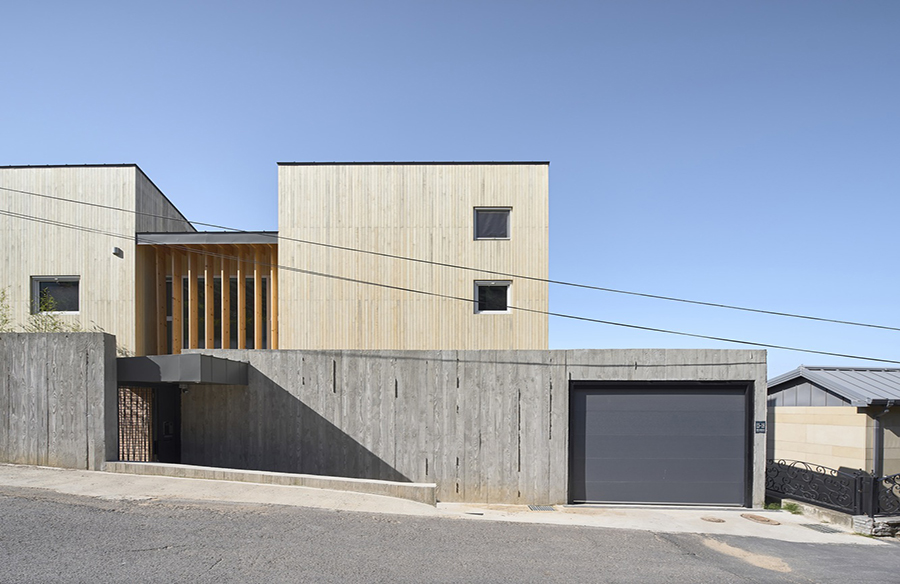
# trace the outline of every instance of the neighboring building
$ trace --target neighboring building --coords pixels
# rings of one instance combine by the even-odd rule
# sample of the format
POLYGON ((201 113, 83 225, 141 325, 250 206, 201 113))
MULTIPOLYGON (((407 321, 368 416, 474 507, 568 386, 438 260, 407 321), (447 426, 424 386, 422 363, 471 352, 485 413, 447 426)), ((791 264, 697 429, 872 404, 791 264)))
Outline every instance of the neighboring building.
POLYGON ((900 474, 900 369, 892 368, 800 367, 768 381, 768 455, 770 459, 796 460, 836 469, 843 467, 863 470, 880 475, 900 474))
POLYGON ((135 234, 143 232, 194 232, 193 228, 145 174, 135 164, 109 165, 20 167, 0 167, 0 186, 10 190, 0 191, 3 204, 0 218, 0 288, 7 288, 14 324, 24 326, 30 315, 41 310, 41 296, 52 298, 61 320, 88 330, 100 329, 116 335, 121 351, 142 354, 156 352, 154 344, 147 342, 154 324, 152 309, 154 301, 148 280, 145 253, 135 243, 135 234), (82 201, 88 205, 71 203, 66 201, 82 201))

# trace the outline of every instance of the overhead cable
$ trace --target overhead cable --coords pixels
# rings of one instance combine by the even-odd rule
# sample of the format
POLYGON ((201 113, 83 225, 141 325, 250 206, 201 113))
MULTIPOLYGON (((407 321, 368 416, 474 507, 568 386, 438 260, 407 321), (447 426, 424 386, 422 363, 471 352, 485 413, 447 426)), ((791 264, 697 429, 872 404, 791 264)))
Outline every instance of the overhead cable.
MULTIPOLYGON (((900 360, 894 360, 847 354, 735 339, 611 321, 569 314, 522 307, 509 306, 509 310, 514 310, 606 325, 729 343, 829 356, 896 364, 900 364, 900 360)), ((297 267, 265 262, 253 262, 258 265, 304 274, 411 293, 460 301, 472 304, 478 302, 472 298, 467 298, 412 288, 370 281, 303 269, 297 267)), ((0 210, 0 214, 21 219, 118 238, 133 240, 131 236, 113 233, 97 229, 8 211, 0 210)), ((237 256, 214 252, 183 245, 175 245, 153 240, 152 236, 138 235, 138 242, 146 244, 155 244, 171 249, 232 260, 242 260, 237 256)))

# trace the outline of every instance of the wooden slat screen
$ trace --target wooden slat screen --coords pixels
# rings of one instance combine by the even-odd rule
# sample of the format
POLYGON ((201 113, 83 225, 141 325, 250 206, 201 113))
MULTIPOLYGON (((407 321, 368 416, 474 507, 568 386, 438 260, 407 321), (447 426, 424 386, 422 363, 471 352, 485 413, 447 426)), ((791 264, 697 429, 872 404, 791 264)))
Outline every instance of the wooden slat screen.
POLYGON ((118 394, 119 461, 146 462, 152 461, 152 389, 137 387, 119 387, 118 394))

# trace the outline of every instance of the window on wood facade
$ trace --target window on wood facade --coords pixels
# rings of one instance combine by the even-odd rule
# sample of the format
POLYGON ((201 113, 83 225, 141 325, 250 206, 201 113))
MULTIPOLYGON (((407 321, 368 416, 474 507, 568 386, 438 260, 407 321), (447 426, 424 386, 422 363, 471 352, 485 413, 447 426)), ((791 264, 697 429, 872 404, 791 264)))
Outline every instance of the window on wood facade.
POLYGON ((475 208, 475 239, 510 239, 510 208, 475 208))
POLYGON ((79 312, 79 276, 33 276, 32 281, 32 313, 48 312, 75 313, 79 312))
POLYGON ((476 313, 509 313, 509 291, 511 282, 507 281, 477 281, 475 284, 475 309, 476 313))

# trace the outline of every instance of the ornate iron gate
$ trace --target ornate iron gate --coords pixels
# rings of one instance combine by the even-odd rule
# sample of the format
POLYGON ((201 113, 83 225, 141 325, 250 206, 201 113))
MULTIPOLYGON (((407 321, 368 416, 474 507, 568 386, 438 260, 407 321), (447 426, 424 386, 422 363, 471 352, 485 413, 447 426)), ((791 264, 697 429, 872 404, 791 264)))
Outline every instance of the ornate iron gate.
POLYGON ((781 460, 768 460, 766 471, 766 491, 768 495, 778 498, 790 498, 854 515, 900 515, 900 474, 884 477, 875 477, 861 470, 838 470, 801 461, 781 460))

